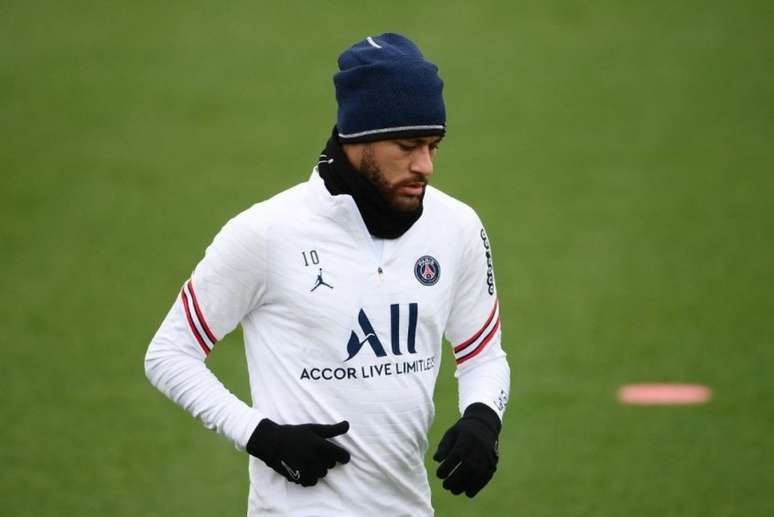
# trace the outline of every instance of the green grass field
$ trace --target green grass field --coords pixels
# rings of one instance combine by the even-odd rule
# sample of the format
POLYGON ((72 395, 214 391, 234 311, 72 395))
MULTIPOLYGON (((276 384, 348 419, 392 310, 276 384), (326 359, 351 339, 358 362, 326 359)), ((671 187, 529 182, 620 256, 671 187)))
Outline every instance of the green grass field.
MULTIPOLYGON (((446 84, 449 133, 437 158, 435 184, 477 208, 492 238, 512 380, 511 400, 501 441, 501 465, 493 482, 474 500, 452 497, 432 481, 438 516, 609 517, 766 517, 774 515, 774 228, 774 6, 770 1, 537 1, 517 2, 250 2, 4 2, 0 8, 0 310, 2 357, 0 361, 0 514, 4 516, 244 516, 247 488, 246 457, 161 396, 143 377, 143 356, 148 342, 210 239, 229 216, 307 177, 336 116, 331 77, 339 51, 366 35, 395 30, 411 36, 438 65, 446 84), (647 408, 619 406, 614 395, 620 384, 649 381, 705 383, 715 391, 711 404, 698 407, 647 408)), ((240 335, 232 335, 220 344, 208 363, 239 395, 249 396, 240 335)), ((436 393, 437 413, 431 437, 433 446, 457 415, 451 356, 446 356, 436 393)))

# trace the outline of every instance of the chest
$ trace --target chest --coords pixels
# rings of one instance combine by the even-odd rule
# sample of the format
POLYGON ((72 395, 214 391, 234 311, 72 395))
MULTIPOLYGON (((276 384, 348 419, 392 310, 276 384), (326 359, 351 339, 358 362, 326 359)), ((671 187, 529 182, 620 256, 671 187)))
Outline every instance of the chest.
POLYGON ((350 356, 369 344, 376 355, 414 353, 417 349, 440 341, 454 296, 458 251, 452 242, 420 227, 399 239, 376 242, 366 233, 343 225, 318 224, 301 224, 272 238, 267 260, 271 274, 267 305, 273 313, 287 318, 289 327, 340 345, 347 343, 346 354, 350 356))

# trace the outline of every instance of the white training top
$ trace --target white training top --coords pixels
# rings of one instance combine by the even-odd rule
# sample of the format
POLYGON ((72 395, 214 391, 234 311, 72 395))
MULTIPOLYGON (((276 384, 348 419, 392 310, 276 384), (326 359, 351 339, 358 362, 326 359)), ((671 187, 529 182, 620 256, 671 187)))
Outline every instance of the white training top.
POLYGON ((315 169, 310 180, 255 205, 230 220, 212 242, 150 344, 145 365, 148 379, 172 400, 243 449, 257 424, 265 417, 282 424, 351 422, 349 432, 332 440, 351 452, 351 462, 334 468, 312 488, 293 484, 251 456, 248 515, 317 516, 433 516, 424 457, 428 445, 427 434, 434 414, 433 391, 439 369, 443 336, 454 346, 460 412, 475 401, 488 405, 502 417, 509 391, 509 368, 501 347, 500 312, 495 288, 490 245, 479 219, 470 207, 431 187, 427 187, 423 215, 401 238, 376 241, 368 232, 351 195, 331 196, 315 169), (203 362, 215 343, 242 324, 253 407, 241 402, 223 386, 203 362))

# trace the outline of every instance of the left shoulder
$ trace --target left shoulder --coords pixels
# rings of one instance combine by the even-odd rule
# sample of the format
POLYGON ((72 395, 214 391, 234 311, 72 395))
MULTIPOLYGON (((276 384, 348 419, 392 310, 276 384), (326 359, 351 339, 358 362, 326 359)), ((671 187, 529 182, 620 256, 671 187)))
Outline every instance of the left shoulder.
POLYGON ((428 185, 425 192, 423 217, 427 216, 428 218, 441 222, 447 226, 450 222, 456 229, 472 226, 480 226, 481 222, 476 212, 471 206, 436 188, 428 185))

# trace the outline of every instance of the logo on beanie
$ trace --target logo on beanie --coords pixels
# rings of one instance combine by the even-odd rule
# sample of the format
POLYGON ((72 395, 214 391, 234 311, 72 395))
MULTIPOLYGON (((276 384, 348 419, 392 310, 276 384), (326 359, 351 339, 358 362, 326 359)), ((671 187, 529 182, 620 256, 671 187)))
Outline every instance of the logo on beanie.
POLYGON ((437 283, 440 277, 441 270, 440 265, 434 257, 426 255, 418 259, 415 265, 414 270, 415 276, 422 285, 431 286, 437 283))

